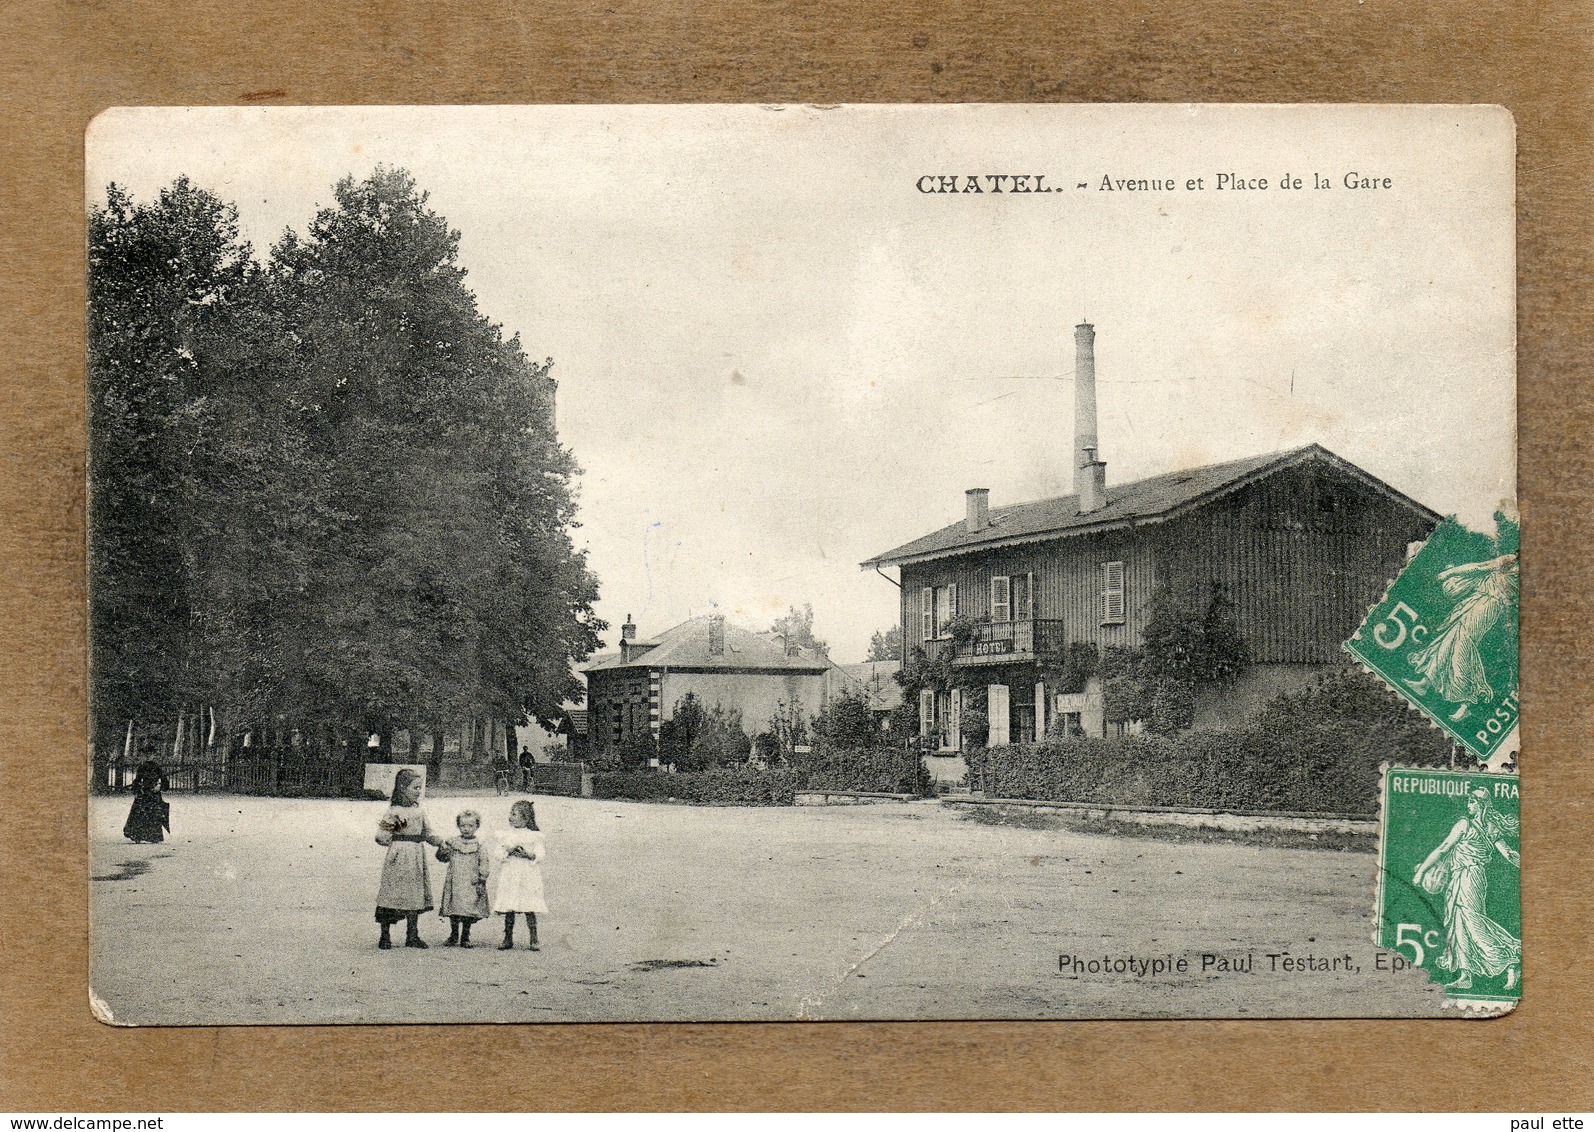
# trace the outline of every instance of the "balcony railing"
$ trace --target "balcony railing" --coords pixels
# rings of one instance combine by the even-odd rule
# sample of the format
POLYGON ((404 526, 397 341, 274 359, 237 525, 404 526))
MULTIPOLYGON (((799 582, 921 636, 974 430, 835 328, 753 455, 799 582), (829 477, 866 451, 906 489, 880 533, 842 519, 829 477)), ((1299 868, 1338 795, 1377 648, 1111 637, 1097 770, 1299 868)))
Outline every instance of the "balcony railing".
POLYGON ((971 640, 957 642, 955 656, 958 662, 974 663, 1033 659, 1061 651, 1065 643, 1064 622, 1056 620, 1024 620, 980 623, 973 626, 974 631, 971 640))

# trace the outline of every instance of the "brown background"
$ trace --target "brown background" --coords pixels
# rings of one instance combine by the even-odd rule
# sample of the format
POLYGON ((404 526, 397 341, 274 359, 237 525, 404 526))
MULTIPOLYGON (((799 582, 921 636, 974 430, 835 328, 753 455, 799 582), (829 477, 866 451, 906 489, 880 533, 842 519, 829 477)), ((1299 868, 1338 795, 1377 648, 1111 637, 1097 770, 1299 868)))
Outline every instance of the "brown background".
POLYGON ((200 4, 85 0, 0 4, 3 164, 0 168, 0 456, 2 460, 0 790, 4 792, 0 1110, 712 1109, 1594 1109, 1590 898, 1593 767, 1589 754, 1590 474, 1594 392, 1589 379, 1591 17, 1584 3, 1293 0, 1142 3, 779 4, 763 0, 608 0, 440 5, 247 0, 200 4), (100 108, 127 104, 775 101, 1058 101, 1499 102, 1518 121, 1521 495, 1523 520, 1524 934, 1529 952, 1528 997, 1514 1016, 1491 1022, 1083 1023, 116 1029, 93 1022, 86 1005, 83 578, 83 127, 100 108), (469 1071, 437 1073, 444 1050, 469 1071))

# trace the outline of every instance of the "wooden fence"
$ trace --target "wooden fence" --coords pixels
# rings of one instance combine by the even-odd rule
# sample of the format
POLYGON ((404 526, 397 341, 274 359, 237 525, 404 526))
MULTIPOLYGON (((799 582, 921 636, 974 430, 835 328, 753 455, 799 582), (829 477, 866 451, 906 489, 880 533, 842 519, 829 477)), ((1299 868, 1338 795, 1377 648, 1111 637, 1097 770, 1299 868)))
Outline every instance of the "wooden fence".
POLYGON ((537 765, 532 771, 532 792, 537 793, 584 797, 592 796, 591 776, 586 763, 547 763, 537 765))
MULTIPOLYGON (((300 794, 339 795, 361 787, 364 764, 329 759, 280 757, 268 754, 258 758, 182 762, 163 766, 167 789, 173 792, 202 792, 209 791, 269 795, 285 793, 300 794)), ((136 775, 137 764, 117 757, 95 774, 95 789, 111 792, 119 792, 129 789, 136 775)))

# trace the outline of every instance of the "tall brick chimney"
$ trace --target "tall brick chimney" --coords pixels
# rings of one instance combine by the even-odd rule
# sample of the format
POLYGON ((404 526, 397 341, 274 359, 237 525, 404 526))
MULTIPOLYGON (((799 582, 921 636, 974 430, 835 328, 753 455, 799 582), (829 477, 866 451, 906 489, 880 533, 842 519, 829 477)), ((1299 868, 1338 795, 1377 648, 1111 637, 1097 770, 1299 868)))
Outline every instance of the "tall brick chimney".
POLYGON ((989 488, 974 488, 966 490, 966 511, 965 528, 967 533, 977 533, 989 526, 989 488))
POLYGON ((1075 484, 1079 513, 1085 514, 1097 511, 1105 505, 1105 463, 1099 459, 1094 353, 1094 330, 1092 324, 1082 323, 1076 326, 1076 397, 1074 450, 1075 484))

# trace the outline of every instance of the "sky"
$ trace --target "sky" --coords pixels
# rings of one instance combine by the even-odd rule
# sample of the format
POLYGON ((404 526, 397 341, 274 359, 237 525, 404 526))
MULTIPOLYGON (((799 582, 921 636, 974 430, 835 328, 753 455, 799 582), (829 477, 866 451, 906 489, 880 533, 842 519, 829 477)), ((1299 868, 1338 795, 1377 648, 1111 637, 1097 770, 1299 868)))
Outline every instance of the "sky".
POLYGON ((1492 107, 945 106, 941 107, 119 108, 98 116, 87 134, 87 202, 97 204, 112 180, 146 200, 181 174, 238 206, 242 231, 263 257, 287 228, 302 232, 340 179, 384 164, 406 168, 460 235, 460 260, 482 311, 555 369, 560 435, 581 466, 578 540, 602 585, 598 613, 616 627, 631 615, 645 636, 711 610, 759 630, 792 605, 813 604, 816 631, 840 662, 863 659, 871 633, 897 622, 897 588, 858 563, 962 517, 965 488, 989 487, 992 507, 1071 492, 1074 324, 1095 325, 1100 441, 1109 483, 1317 442, 1436 510, 1480 527, 1515 494, 1514 131, 1508 113, 1492 107), (1040 175, 1052 193, 993 193, 991 176, 1040 175), (941 176, 978 177, 985 193, 925 193, 941 176), (1129 180, 1171 182, 1172 191, 1117 188, 1129 180))

